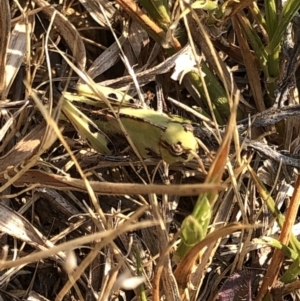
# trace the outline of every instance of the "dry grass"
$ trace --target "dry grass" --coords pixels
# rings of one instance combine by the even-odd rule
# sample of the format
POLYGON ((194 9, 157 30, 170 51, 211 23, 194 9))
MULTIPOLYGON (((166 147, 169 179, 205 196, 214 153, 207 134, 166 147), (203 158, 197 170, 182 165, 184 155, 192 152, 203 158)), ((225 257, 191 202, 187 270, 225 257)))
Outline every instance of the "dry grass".
MULTIPOLYGON (((0 295, 3 300, 29 299, 35 297, 40 300, 214 300, 218 298, 222 301, 248 299, 261 299, 270 288, 270 296, 288 296, 289 300, 298 300, 298 269, 295 277, 283 274, 294 262, 296 266, 300 250, 297 239, 291 235, 291 226, 296 225, 299 196, 299 182, 296 178, 297 166, 290 166, 259 154, 250 147, 253 140, 259 140, 261 149, 267 145, 289 150, 288 156, 299 151, 299 108, 295 106, 289 117, 267 126, 247 126, 241 134, 235 122, 250 114, 263 113, 276 96, 268 95, 258 59, 248 43, 243 28, 247 22, 255 24, 253 0, 233 4, 233 10, 217 26, 205 27, 206 13, 200 10, 182 19, 176 29, 167 31, 130 0, 107 1, 55 0, 14 1, 2 0, 0 4, 0 180, 1 186, 0 223, 2 250, 1 258, 0 295), (201 140, 199 158, 188 162, 169 165, 156 158, 142 158, 133 142, 114 134, 109 136, 111 155, 95 153, 75 125, 62 118, 63 100, 60 94, 71 90, 77 82, 89 84, 95 95, 105 103, 116 88, 139 100, 140 104, 191 119, 195 125, 195 135, 201 140), (209 234, 182 259, 175 252, 179 240, 181 222, 193 211, 198 195, 210 198, 209 234), (175 58, 187 52, 195 62, 191 68, 184 68, 184 79, 174 78, 175 58), (209 67, 214 80, 203 85, 202 70, 209 67), (279 242, 290 247, 283 257, 279 242), (227 122, 227 133, 219 124, 227 122), (112 90, 97 87, 94 81, 112 90), (287 210, 286 220, 280 214, 287 210), (279 240, 270 242, 271 237, 279 240)), ((285 64, 289 54, 282 52, 281 77, 276 79, 282 94, 287 81, 293 77, 294 82, 289 92, 288 104, 297 105, 298 69, 295 61, 299 53, 296 37, 292 63, 285 64)), ((177 23, 179 16, 175 8, 185 9, 183 2, 170 0, 173 6, 171 23, 177 23)), ((258 28, 259 37, 266 39, 263 28, 258 28)), ((88 107, 82 104, 82 112, 88 112, 88 107)))

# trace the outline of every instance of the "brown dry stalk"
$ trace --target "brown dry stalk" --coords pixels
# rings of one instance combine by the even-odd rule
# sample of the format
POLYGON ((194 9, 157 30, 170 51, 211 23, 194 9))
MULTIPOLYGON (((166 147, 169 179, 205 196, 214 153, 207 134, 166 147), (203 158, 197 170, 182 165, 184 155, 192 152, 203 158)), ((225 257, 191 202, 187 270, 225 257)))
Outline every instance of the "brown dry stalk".
MULTIPOLYGON (((149 194, 149 193, 164 194, 187 196, 198 195, 199 193, 216 191, 224 189, 225 186, 214 184, 193 184, 171 185, 161 185, 151 184, 147 185, 141 184, 103 182, 89 181, 89 183, 95 194, 104 195, 118 195, 149 194)), ((28 170, 19 176, 12 184, 18 187, 23 186, 34 185, 34 188, 41 187, 45 187, 68 191, 69 190, 82 191, 86 193, 87 189, 83 180, 81 179, 73 178, 69 176, 62 176, 48 173, 37 170, 28 170)), ((4 173, 0 174, 0 182, 4 182, 8 178, 12 178, 16 172, 11 168, 4 173)))
MULTIPOLYGON (((290 237, 293 225, 297 216, 298 210, 300 203, 300 177, 299 175, 296 181, 294 192, 289 206, 286 215, 285 220, 280 236, 279 241, 286 246, 289 242, 290 237)), ((282 251, 278 249, 275 249, 271 262, 265 275, 263 282, 256 299, 257 301, 261 301, 268 291, 270 287, 272 287, 277 280, 278 275, 284 259, 284 255, 282 251)))
MULTIPOLYGON (((116 0, 117 3, 135 20, 144 28, 153 39, 161 45, 163 46, 167 44, 168 44, 166 33, 152 20, 139 8, 133 0, 116 0)), ((180 50, 181 49, 181 45, 177 39, 173 38, 172 41, 172 45, 176 50, 180 50)))
POLYGON ((0 1, 0 45, 1 43, 0 52, 0 99, 2 99, 2 91, 5 85, 5 68, 7 55, 9 39, 11 23, 10 8, 9 3, 7 0, 4 0, 0 1))

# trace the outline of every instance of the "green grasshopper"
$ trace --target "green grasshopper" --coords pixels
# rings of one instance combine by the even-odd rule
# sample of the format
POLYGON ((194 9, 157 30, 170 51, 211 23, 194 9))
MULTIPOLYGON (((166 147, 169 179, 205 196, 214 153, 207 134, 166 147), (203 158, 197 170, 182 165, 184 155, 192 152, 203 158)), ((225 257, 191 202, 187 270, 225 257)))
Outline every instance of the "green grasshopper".
MULTIPOLYGON (((193 129, 191 121, 183 119, 177 116, 172 116, 149 109, 142 109, 138 108, 138 103, 130 96, 121 92, 108 88, 101 88, 101 91, 108 97, 114 95, 113 100, 110 101, 131 140, 142 157, 147 158, 155 157, 160 158, 170 164, 178 162, 187 162, 193 158, 198 149, 198 145, 197 140, 193 133, 193 129)), ((109 137, 116 135, 123 136, 118 120, 110 110, 105 109, 99 110, 99 108, 106 107, 104 103, 93 95, 92 91, 85 85, 79 85, 78 90, 79 94, 63 93, 64 101, 62 108, 63 113, 71 122, 80 134, 87 139, 90 144, 96 151, 110 156, 112 153, 108 146, 110 141, 109 137), (86 105, 93 106, 93 111, 92 116, 90 108, 88 113, 84 115, 86 105), (83 109, 79 110, 75 104, 81 104, 83 109)))

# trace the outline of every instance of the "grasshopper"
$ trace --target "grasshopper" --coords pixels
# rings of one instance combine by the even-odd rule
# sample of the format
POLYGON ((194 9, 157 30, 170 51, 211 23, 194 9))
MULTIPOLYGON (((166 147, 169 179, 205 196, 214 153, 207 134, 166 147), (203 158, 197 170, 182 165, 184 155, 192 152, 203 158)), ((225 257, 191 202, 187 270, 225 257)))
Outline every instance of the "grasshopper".
MULTIPOLYGON (((128 95, 110 88, 105 87, 101 87, 101 91, 105 94, 110 101, 131 140, 143 158, 158 157, 170 164, 178 162, 186 162, 192 159, 198 150, 198 143, 196 138, 193 133, 193 129, 191 121, 179 117, 157 112, 151 109, 139 108, 138 102, 128 95)), ((106 106, 101 100, 94 96, 91 90, 84 84, 77 86, 78 94, 63 92, 64 102, 62 108, 63 113, 67 117, 82 136, 87 139, 90 144, 96 151, 110 156, 112 153, 108 146, 110 139, 113 135, 123 135, 115 114, 107 109, 102 109, 106 106), (90 109, 88 114, 83 113, 86 109, 81 110, 76 106, 80 104, 83 107, 92 106, 92 115, 90 109)))

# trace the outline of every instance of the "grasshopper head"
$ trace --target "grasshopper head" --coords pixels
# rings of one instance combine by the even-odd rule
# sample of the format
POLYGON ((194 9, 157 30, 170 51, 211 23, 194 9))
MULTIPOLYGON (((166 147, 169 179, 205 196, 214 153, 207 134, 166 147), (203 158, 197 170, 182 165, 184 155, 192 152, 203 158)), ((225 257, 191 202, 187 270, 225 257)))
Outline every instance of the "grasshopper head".
POLYGON ((196 139, 193 133, 193 127, 189 124, 185 124, 174 122, 169 122, 167 127, 160 139, 160 153, 163 160, 170 164, 178 162, 185 162, 190 161, 193 157, 190 151, 198 152, 198 144, 196 139))

